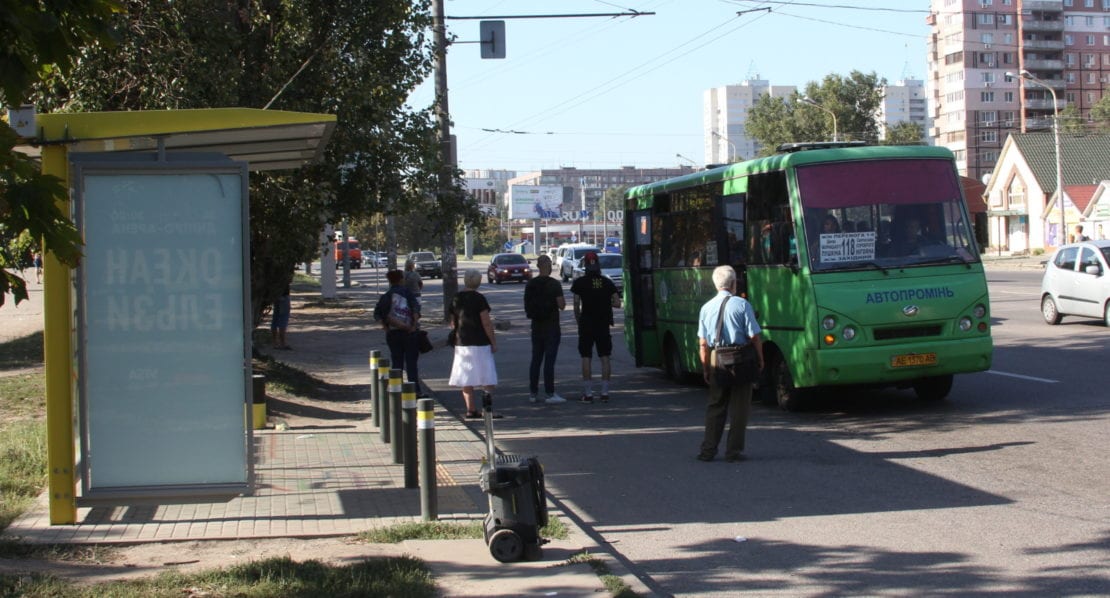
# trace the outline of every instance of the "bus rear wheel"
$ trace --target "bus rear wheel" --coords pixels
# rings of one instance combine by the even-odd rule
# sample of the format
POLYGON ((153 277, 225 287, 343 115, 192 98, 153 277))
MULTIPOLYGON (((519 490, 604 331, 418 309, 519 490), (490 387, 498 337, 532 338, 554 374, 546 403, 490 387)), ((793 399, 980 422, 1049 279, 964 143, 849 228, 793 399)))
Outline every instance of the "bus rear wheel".
POLYGON ((668 336, 664 346, 664 368, 666 376, 671 380, 678 383, 684 382, 686 375, 683 369, 681 357, 678 351, 677 345, 673 338, 668 336))
POLYGON ((913 387, 918 399, 926 401, 937 401, 945 399, 948 395, 953 384, 953 375, 949 375, 937 376, 920 379, 914 382, 913 387))
POLYGON ((796 411, 800 409, 804 399, 802 390, 795 387, 790 371, 785 359, 780 358, 775 360, 772 373, 773 389, 777 404, 782 409, 788 411, 796 411))

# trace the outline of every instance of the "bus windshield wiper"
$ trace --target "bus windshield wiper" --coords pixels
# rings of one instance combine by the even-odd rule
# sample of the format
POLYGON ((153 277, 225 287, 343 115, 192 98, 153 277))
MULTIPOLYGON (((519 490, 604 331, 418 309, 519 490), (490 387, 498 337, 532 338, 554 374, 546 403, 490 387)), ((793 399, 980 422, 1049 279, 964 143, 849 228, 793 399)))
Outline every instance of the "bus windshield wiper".
POLYGON ((958 262, 964 264, 969 270, 971 267, 971 261, 957 254, 955 255, 949 255, 935 258, 931 258, 913 262, 908 265, 932 265, 958 262))

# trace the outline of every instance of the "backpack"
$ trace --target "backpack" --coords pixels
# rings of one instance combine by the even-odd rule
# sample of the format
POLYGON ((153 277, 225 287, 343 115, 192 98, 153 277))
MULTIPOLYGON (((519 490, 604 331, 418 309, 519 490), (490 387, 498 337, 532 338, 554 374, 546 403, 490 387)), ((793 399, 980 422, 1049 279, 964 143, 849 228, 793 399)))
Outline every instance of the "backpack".
POLYGON ((383 321, 387 321, 390 317, 408 325, 412 325, 412 309, 405 294, 392 289, 384 295, 376 306, 374 314, 376 320, 383 321))

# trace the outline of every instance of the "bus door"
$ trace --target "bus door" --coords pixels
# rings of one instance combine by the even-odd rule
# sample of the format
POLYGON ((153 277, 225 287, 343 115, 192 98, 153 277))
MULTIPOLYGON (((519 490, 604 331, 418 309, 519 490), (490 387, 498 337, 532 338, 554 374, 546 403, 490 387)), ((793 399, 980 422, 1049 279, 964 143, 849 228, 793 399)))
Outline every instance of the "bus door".
POLYGON ((652 236, 652 226, 651 209, 633 211, 629 220, 630 230, 626 230, 625 241, 630 279, 630 287, 636 291, 631 293, 629 299, 632 305, 632 323, 626 322, 626 328, 631 324, 633 343, 633 354, 637 368, 645 364, 644 353, 645 335, 654 333, 656 326, 655 316, 656 312, 653 275, 654 259, 651 248, 652 236))

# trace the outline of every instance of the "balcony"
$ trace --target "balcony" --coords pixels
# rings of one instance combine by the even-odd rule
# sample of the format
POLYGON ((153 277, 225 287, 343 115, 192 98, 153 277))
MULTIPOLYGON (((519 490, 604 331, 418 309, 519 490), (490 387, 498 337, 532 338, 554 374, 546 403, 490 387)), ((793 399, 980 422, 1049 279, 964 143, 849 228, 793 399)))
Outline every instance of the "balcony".
POLYGON ((1064 50, 1065 45, 1063 40, 1022 40, 1022 48, 1026 50, 1051 50, 1060 51, 1064 50))
POLYGON ((1063 0, 1025 0, 1022 4, 1022 9, 1029 11, 1056 12, 1062 12, 1063 8, 1063 0))
POLYGON ((1059 20, 1047 21, 1041 20, 1027 19, 1022 21, 1022 29, 1026 31, 1041 32, 1063 32, 1064 28, 1064 22, 1059 20))
POLYGON ((1049 129, 1053 127, 1053 122, 1051 118, 1025 118, 1025 126, 1027 131, 1049 129))
MULTIPOLYGON (((1066 87, 1066 81, 1061 78, 1039 79, 1046 85, 1055 90, 1064 90, 1066 87)), ((1043 89, 1044 86, 1025 79, 1023 87, 1028 90, 1039 89, 1043 89)))
MULTIPOLYGON (((1024 103, 1026 109, 1037 110, 1054 110, 1052 99, 1026 99, 1024 103)), ((1066 106, 1067 102, 1063 98, 1056 101, 1056 110, 1063 110, 1066 106)))
POLYGON ((1064 67, 1063 61, 1058 59, 1056 60, 1034 60, 1028 59, 1024 61, 1024 68, 1031 71, 1062 71, 1064 67))

